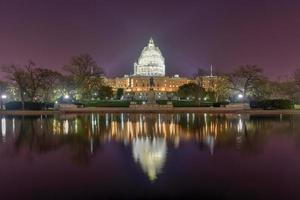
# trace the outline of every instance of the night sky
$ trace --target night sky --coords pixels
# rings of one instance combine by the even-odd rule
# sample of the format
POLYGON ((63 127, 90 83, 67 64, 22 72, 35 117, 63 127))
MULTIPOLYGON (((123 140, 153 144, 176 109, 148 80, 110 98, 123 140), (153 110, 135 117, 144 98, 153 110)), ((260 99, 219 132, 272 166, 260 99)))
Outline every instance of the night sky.
POLYGON ((132 73, 134 63, 151 36, 160 48, 166 60, 166 70, 168 75, 179 74, 183 76, 192 76, 199 67, 208 69, 211 63, 219 71, 227 72, 242 64, 256 64, 264 68, 265 73, 272 78, 289 75, 295 68, 300 67, 300 1, 284 0, 168 0, 44 0, 0 0, 0 64, 22 64, 30 59, 42 66, 55 69, 59 69, 70 60, 71 56, 86 53, 91 54, 100 66, 104 68, 107 75, 111 77, 132 73))

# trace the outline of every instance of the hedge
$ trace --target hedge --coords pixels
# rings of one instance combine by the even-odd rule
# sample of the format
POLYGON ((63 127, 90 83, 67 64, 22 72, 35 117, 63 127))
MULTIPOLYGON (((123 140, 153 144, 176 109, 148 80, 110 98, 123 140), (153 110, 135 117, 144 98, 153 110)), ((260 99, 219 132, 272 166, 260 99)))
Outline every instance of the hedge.
POLYGON ((177 100, 179 101, 173 101, 173 106, 176 107, 220 107, 222 105, 226 105, 226 103, 224 102, 207 102, 191 101, 183 101, 177 100))
POLYGON ((102 101, 95 101, 83 103, 84 106, 87 107, 129 107, 130 103, 130 101, 110 101, 104 100, 102 101))
POLYGON ((294 106, 292 102, 292 101, 284 99, 266 99, 268 100, 256 101, 250 101, 250 107, 253 109, 258 109, 258 108, 267 110, 270 109, 292 109, 294 106))
MULTIPOLYGON (((43 110, 44 108, 48 108, 52 106, 53 108, 53 104, 50 105, 49 103, 33 102, 24 102, 24 109, 27 110, 43 110)), ((22 110, 22 102, 18 101, 12 101, 5 104, 6 111, 7 110, 22 110)))
POLYGON ((168 100, 156 100, 156 103, 160 105, 168 105, 166 104, 170 101, 168 100))

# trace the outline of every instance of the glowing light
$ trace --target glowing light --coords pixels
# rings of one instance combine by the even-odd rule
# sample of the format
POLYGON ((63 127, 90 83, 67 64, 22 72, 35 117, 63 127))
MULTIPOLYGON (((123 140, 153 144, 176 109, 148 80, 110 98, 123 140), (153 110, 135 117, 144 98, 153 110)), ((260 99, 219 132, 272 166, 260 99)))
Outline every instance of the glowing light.
POLYGON ((6 135, 6 120, 7 119, 3 118, 1 120, 1 128, 2 136, 5 137, 6 135))
POLYGON ((2 99, 6 99, 7 97, 8 96, 4 94, 2 95, 1 96, 2 99))
POLYGON ((15 133, 15 118, 13 118, 12 121, 12 131, 14 135, 15 133))
POLYGON ((64 97, 65 99, 69 99, 70 97, 70 96, 66 94, 64 97))
POLYGON ((138 60, 134 65, 134 75, 151 76, 165 76, 165 60, 161 53, 160 49, 156 46, 155 45, 153 39, 151 38, 148 44, 143 50, 138 60))
POLYGON ((240 99, 241 99, 245 96, 243 94, 239 94, 238 97, 240 99))
POLYGON ((68 134, 69 130, 69 122, 70 121, 67 120, 63 121, 63 132, 64 134, 68 134))
POLYGON ((132 149, 134 160, 140 164, 143 170, 148 176, 151 182, 157 179, 157 175, 161 172, 165 162, 166 158, 167 151, 167 147, 165 139, 161 138, 155 138, 151 139, 148 137, 144 137, 146 138, 137 138, 133 140, 132 149))
POLYGON ((239 121, 237 126, 237 130, 239 133, 243 131, 243 122, 241 118, 239 118, 239 121))

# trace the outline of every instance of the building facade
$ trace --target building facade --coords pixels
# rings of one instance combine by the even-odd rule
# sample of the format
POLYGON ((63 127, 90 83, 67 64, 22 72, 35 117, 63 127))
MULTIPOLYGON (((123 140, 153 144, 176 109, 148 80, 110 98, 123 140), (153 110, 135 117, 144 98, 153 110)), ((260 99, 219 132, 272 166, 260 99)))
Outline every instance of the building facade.
POLYGON ((125 92, 132 94, 144 95, 151 90, 162 96, 167 93, 172 93, 176 92, 181 85, 186 84, 192 81, 191 79, 183 77, 176 75, 170 77, 165 75, 165 60, 159 48, 155 45, 154 41, 151 37, 146 47, 144 47, 136 63, 134 63, 134 71, 133 75, 125 75, 124 77, 108 78, 104 79, 106 85, 111 86, 115 91, 119 88, 123 88, 125 92))
POLYGON ((197 83, 207 90, 213 91, 216 87, 215 81, 219 79, 220 77, 212 75, 212 68, 211 71, 211 76, 206 76, 198 77, 193 79, 184 77, 180 77, 179 75, 169 76, 165 76, 165 60, 159 48, 155 44, 151 37, 146 47, 144 47, 137 61, 134 65, 134 71, 133 75, 125 75, 124 77, 108 78, 104 78, 105 84, 111 86, 115 91, 119 88, 123 88, 126 95, 140 99, 146 99, 147 94, 150 90, 155 92, 157 98, 162 99, 169 99, 177 92, 179 87, 185 84, 192 83, 190 82, 197 83))
POLYGON ((160 47, 155 46, 155 44, 152 38, 149 39, 148 45, 144 47, 139 58, 138 58, 137 62, 134 63, 134 76, 165 76, 165 60, 159 48, 160 47))
POLYGON ((192 81, 192 80, 187 78, 176 76, 171 77, 165 76, 161 77, 157 76, 158 77, 136 76, 127 76, 123 77, 120 77, 112 79, 107 79, 105 80, 107 85, 109 85, 115 89, 119 88, 123 88, 125 92, 146 92, 152 90, 159 92, 175 92, 177 91, 179 86, 186 84, 192 81))

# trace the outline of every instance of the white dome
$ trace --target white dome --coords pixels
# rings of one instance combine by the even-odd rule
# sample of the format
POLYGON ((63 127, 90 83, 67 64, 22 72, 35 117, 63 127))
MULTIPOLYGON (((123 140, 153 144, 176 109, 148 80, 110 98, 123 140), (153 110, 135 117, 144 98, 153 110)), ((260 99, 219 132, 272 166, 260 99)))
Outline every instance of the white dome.
POLYGON ((159 48, 155 46, 153 39, 151 38, 149 41, 148 45, 143 49, 137 63, 134 64, 134 75, 147 76, 165 76, 165 60, 159 48))

